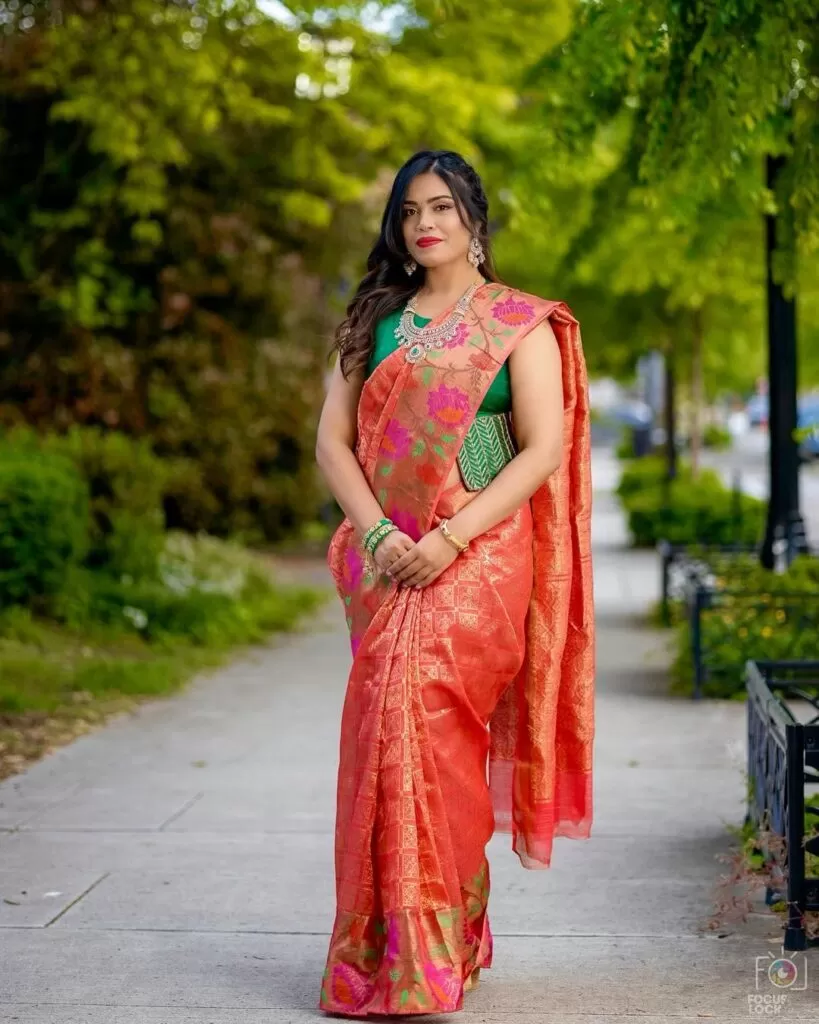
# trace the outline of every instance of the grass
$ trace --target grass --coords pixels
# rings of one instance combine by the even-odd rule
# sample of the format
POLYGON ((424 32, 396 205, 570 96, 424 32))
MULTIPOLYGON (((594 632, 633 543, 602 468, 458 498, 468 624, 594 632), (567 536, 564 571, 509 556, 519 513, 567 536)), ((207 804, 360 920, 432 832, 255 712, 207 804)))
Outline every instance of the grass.
MULTIPOLYGON (((199 612, 193 600, 177 604, 194 612, 181 618, 180 629, 192 627, 188 636, 165 629, 141 630, 127 622, 59 621, 36 616, 23 607, 12 607, 0 612, 0 780, 15 774, 45 754, 106 721, 112 715, 132 709, 142 701, 171 696, 198 672, 216 667, 247 645, 264 641, 272 632, 292 630, 330 594, 304 586, 260 585, 258 577, 242 596, 214 608, 211 594, 199 612), (206 619, 209 628, 201 629, 200 619, 206 619)), ((178 613, 172 625, 180 624, 178 613)))

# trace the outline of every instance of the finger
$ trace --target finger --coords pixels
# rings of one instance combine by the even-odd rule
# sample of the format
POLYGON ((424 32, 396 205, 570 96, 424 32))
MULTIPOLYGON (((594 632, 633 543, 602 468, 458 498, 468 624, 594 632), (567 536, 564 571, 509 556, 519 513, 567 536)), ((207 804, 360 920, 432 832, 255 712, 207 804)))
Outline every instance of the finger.
POLYGON ((430 567, 422 565, 405 580, 407 586, 417 586, 430 572, 430 567))
POLYGON ((399 574, 416 560, 418 556, 415 544, 413 547, 401 555, 396 561, 392 563, 392 571, 399 574))
POLYGON ((394 577, 399 579, 403 582, 407 582, 421 571, 427 567, 424 564, 420 559, 416 559, 402 570, 398 572, 394 573, 394 577))

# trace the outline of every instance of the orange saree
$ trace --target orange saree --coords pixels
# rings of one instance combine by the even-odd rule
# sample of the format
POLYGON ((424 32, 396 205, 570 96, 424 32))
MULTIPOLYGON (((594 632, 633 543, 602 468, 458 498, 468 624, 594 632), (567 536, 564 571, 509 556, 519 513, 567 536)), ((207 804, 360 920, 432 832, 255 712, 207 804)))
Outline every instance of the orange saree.
POLYGON ((563 458, 560 468, 519 510, 479 537, 432 585, 415 591, 384 576, 364 577, 361 540, 346 519, 332 538, 328 560, 347 618, 354 658, 342 713, 335 841, 336 913, 319 1000, 321 1010, 347 1016, 459 1011, 478 968, 492 965, 492 936, 488 921, 489 868, 484 849, 494 830, 512 833, 512 846, 525 868, 548 868, 555 835, 588 839, 592 820, 594 637, 590 540, 591 481, 587 383, 578 323, 566 306, 492 283, 480 287, 458 332, 444 348, 411 365, 400 348, 382 361, 365 383, 359 403, 357 457, 385 514, 415 540, 477 496, 460 485, 445 486, 461 443, 496 373, 522 337, 548 318, 561 347, 564 397, 563 458))

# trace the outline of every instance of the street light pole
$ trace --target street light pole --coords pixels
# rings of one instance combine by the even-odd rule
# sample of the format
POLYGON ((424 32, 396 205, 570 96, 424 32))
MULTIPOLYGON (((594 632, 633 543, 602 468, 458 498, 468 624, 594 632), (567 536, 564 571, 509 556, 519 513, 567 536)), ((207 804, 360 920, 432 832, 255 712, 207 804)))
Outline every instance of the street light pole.
MULTIPOLYGON (((782 552, 788 565, 795 555, 808 551, 804 523, 800 512, 799 489, 799 463, 797 445, 794 435, 797 423, 797 363, 795 298, 785 298, 781 285, 774 280, 772 265, 776 242, 777 215, 769 213, 766 218, 769 409, 769 473, 770 485, 766 530, 760 557, 763 566, 772 570, 778 563, 777 554, 782 552)), ((785 157, 768 155, 766 173, 768 188, 774 192, 777 178, 785 163, 785 157)), ((779 217, 790 215, 787 210, 780 210, 779 217)))

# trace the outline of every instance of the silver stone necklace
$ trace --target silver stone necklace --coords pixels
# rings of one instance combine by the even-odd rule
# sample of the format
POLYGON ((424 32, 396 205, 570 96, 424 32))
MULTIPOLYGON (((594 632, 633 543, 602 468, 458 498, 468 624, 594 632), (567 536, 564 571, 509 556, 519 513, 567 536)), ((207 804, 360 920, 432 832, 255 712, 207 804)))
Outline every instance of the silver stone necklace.
POLYGON ((442 348, 454 335, 469 306, 472 297, 481 284, 476 282, 468 288, 455 305, 447 318, 438 325, 419 327, 414 322, 416 311, 416 296, 412 297, 405 307, 394 333, 399 346, 407 349, 405 356, 406 360, 411 363, 418 362, 429 350, 442 348))

